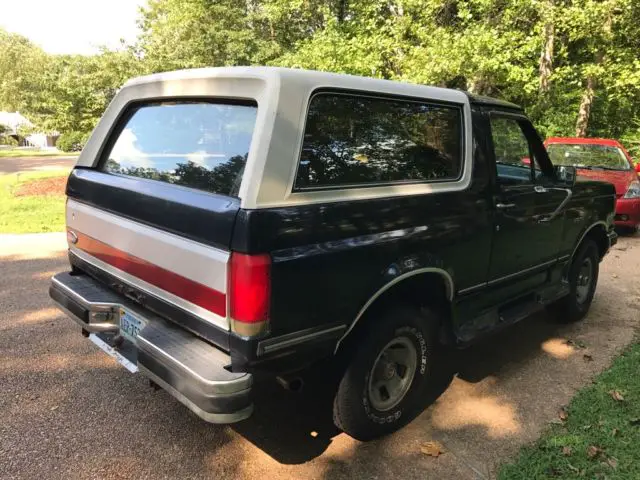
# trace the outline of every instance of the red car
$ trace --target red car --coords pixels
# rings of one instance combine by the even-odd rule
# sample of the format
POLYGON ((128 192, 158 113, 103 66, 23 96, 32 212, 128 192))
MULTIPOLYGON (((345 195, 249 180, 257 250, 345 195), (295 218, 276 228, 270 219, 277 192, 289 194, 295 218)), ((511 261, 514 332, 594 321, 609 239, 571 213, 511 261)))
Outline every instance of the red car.
POLYGON ((632 231, 637 231, 640 224, 640 182, 631 158, 627 151, 618 141, 610 139, 580 138, 570 138, 550 137, 545 142, 545 146, 554 165, 572 165, 576 167, 580 176, 609 182, 615 186, 617 198, 615 220, 615 226, 632 231))

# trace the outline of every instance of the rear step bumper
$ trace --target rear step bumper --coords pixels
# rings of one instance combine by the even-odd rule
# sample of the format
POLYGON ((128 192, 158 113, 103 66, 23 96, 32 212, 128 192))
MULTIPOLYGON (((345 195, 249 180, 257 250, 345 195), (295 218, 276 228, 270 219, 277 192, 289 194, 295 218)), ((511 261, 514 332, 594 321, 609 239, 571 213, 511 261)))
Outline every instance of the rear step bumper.
MULTIPOLYGON (((207 422, 216 423, 233 423, 249 417, 253 408, 250 397, 252 374, 231 372, 224 368, 231 363, 230 356, 187 331, 171 325, 151 312, 142 308, 120 295, 108 289, 87 275, 72 275, 68 273, 59 273, 52 278, 49 293, 58 306, 86 331, 99 336, 102 340, 116 337, 119 332, 119 317, 121 308, 144 320, 145 325, 137 336, 135 347, 122 350, 134 350, 135 357, 129 360, 136 363, 139 371, 165 390, 207 422)), ((118 347, 103 348, 107 353, 117 356, 118 347)))

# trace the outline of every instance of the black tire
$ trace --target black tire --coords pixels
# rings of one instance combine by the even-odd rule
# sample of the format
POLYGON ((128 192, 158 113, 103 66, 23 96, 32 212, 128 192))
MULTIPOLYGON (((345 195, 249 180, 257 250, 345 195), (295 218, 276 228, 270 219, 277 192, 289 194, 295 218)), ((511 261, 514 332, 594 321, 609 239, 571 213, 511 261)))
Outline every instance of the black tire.
POLYGON ((567 279, 569 283, 570 290, 569 294, 550 306, 549 310, 558 322, 563 323, 570 323, 578 321, 585 317, 591 305, 597 284, 599 272, 599 263, 600 259, 597 244, 592 240, 585 240, 576 253, 570 266, 567 279), (579 295, 578 292, 581 270, 588 260, 592 267, 590 283, 586 294, 579 295))
MULTIPOLYGON (((334 401, 333 415, 335 425, 354 438, 363 441, 370 440, 394 432, 412 420, 426 408, 440 392, 433 396, 438 384, 439 365, 438 360, 440 349, 437 336, 438 316, 432 311, 425 309, 421 311, 408 307, 397 307, 386 311, 370 323, 372 330, 361 337, 353 347, 357 348, 340 382, 334 401), (397 405, 383 411, 376 409, 370 395, 370 380, 374 374, 373 368, 385 347, 396 341, 404 343, 410 349, 411 344, 415 349, 416 359, 413 377, 410 381, 408 389, 397 405)), ((401 375, 397 372, 390 375, 401 375)))

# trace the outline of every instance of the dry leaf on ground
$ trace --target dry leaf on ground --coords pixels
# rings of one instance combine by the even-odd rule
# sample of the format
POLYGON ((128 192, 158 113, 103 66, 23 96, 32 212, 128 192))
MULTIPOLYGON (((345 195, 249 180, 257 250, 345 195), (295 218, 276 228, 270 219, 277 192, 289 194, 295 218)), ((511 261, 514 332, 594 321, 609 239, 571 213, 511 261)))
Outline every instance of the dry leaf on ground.
POLYGON ((613 390, 609 392, 610 396, 615 400, 621 402, 625 400, 623 395, 618 391, 617 390, 613 390))
POLYGON ((568 419, 568 413, 564 407, 563 407, 559 410, 558 414, 558 418, 559 416, 560 420, 565 421, 568 419))
POLYGON ((566 446, 562 448, 562 454, 565 456, 571 456, 572 454, 572 449, 570 446, 566 446))
POLYGON ((426 455, 436 457, 446 452, 445 451, 441 444, 435 441, 431 441, 421 444, 421 452, 426 455))
POLYGON ((603 450, 598 447, 592 445, 587 448, 587 456, 590 458, 594 458, 598 456, 602 451, 603 450))
POLYGON ((618 430, 620 429, 614 428, 612 431, 612 436, 616 437, 617 436, 618 436, 620 431, 618 430))
POLYGON ((586 344, 583 342, 579 340, 574 340, 570 339, 565 342, 566 345, 571 346, 577 349, 584 349, 586 348, 586 344))
POLYGON ((594 361, 593 360, 593 359, 592 355, 586 354, 584 354, 583 357, 584 360, 588 362, 594 361))
POLYGON ((613 469, 616 469, 618 465, 618 461, 614 458, 609 458, 608 457, 607 462, 613 469))

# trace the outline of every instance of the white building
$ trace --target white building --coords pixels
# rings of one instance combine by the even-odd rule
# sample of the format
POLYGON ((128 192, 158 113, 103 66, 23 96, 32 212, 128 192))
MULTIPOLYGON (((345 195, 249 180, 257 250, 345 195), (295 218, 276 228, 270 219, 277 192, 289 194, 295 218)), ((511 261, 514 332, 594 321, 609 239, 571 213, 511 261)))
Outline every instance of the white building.
POLYGON ((34 126, 31 121, 18 112, 6 112, 0 111, 0 124, 8 128, 8 131, 4 134, 12 137, 18 141, 20 146, 29 146, 42 148, 53 147, 59 134, 55 133, 51 134, 39 133, 34 132, 24 136, 19 133, 20 129, 32 129, 34 126))

